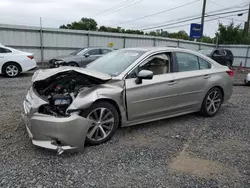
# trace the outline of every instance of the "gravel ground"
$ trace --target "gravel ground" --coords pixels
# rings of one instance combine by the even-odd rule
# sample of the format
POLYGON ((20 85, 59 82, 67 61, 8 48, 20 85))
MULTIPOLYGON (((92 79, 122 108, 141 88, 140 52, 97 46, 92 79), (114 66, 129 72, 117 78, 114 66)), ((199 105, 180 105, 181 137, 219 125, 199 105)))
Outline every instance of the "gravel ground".
POLYGON ((120 128, 109 143, 93 147, 87 146, 84 151, 76 153, 68 153, 58 156, 54 152, 38 148, 32 145, 26 133, 24 125, 20 115, 22 111, 22 101, 30 85, 31 74, 24 74, 20 78, 8 79, 0 76, 0 121, 0 187, 88 187, 163 187, 184 188, 201 187, 235 187, 246 188, 250 186, 250 87, 234 87, 234 93, 230 101, 224 105, 218 115, 213 118, 204 118, 194 114, 179 117, 126 128, 120 128))

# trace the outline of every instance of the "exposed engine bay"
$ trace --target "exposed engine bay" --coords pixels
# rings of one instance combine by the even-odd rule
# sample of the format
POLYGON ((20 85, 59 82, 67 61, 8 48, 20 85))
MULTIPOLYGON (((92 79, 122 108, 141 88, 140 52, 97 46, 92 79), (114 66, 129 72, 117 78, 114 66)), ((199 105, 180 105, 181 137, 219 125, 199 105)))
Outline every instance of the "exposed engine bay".
POLYGON ((34 82, 33 87, 37 94, 41 96, 44 100, 48 101, 48 104, 43 105, 39 108, 38 112, 40 113, 47 114, 55 116, 69 116, 66 112, 67 109, 81 91, 83 91, 97 85, 104 83, 105 81, 86 75, 73 71, 68 71, 66 72, 59 73, 55 75, 44 80, 34 82))

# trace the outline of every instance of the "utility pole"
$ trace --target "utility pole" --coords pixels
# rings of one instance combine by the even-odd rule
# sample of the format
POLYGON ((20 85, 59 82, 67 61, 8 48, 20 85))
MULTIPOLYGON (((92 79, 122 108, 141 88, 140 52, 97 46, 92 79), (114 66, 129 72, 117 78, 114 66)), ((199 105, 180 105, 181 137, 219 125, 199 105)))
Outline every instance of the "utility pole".
POLYGON ((201 21, 202 31, 202 35, 203 37, 204 23, 205 18, 206 6, 206 1, 208 0, 203 0, 203 4, 202 15, 201 21))
POLYGON ((248 17, 247 22, 245 22, 244 29, 244 36, 248 36, 249 29, 250 19, 250 2, 249 4, 248 17))
POLYGON ((42 19, 40 16, 40 43, 41 57, 42 68, 44 68, 44 52, 43 49, 44 51, 43 46, 43 30, 42 19))

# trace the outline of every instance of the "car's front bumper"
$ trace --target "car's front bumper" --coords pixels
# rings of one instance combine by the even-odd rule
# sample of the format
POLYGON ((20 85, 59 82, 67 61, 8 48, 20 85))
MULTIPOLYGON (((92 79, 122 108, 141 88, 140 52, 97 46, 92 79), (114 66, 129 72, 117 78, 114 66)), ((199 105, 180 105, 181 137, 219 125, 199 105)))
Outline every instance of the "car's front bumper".
POLYGON ((68 117, 56 117, 39 113, 35 113, 30 119, 26 114, 22 114, 22 117, 25 123, 26 129, 29 136, 32 140, 32 143, 37 146, 49 149, 56 150, 62 149, 63 150, 67 150, 84 147, 85 139, 92 122, 89 120, 81 117, 77 115, 73 115, 68 117))
POLYGON ((57 68, 61 66, 65 66, 68 64, 64 61, 60 60, 50 60, 49 63, 50 68, 57 68))
POLYGON ((84 147, 85 140, 88 131, 92 123, 92 121, 88 119, 82 117, 76 114, 72 114, 67 117, 57 117, 40 113, 38 113, 38 110, 41 105, 46 104, 46 101, 37 96, 31 87, 28 93, 24 102, 23 101, 24 112, 22 115, 23 120, 24 120, 27 132, 29 136, 32 140, 33 144, 44 148, 56 150, 61 149, 65 150, 84 147))

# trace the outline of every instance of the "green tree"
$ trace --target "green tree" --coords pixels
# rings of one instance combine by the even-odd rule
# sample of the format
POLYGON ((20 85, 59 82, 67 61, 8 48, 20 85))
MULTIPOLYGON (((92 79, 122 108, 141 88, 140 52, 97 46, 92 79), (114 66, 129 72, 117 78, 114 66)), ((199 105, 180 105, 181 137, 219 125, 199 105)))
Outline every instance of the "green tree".
POLYGON ((124 33, 134 34, 143 35, 144 33, 144 32, 139 30, 135 30, 127 29, 129 30, 125 30, 124 33))
POLYGON ((229 25, 224 25, 221 23, 218 24, 218 29, 216 33, 216 37, 218 37, 219 44, 249 44, 249 38, 243 36, 243 31, 240 24, 239 25, 235 25, 233 21, 228 24, 229 25))
POLYGON ((82 30, 90 30, 94 31, 97 30, 97 23, 94 19, 90 18, 81 18, 81 20, 77 22, 72 22, 71 24, 63 25, 60 26, 60 29, 67 29, 82 30))
POLYGON ((212 38, 208 36, 204 35, 203 36, 202 40, 198 40, 199 42, 210 43, 214 43, 215 42, 215 38, 212 38))
POLYGON ((177 32, 171 33, 169 33, 167 37, 172 38, 181 39, 185 40, 189 40, 189 36, 186 31, 182 30, 177 32))

